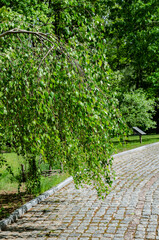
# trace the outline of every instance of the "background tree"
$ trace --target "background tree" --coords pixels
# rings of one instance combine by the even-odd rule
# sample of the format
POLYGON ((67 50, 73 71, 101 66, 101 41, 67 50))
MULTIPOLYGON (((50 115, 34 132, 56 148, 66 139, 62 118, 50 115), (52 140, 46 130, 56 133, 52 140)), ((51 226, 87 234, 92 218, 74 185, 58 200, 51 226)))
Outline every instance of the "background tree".
MULTIPOLYGON (((158 8, 159 6, 158 1, 154 0, 130 1, 125 1, 116 0, 112 1, 108 1, 109 13, 107 20, 105 21, 105 25, 106 29, 105 36, 107 43, 107 52, 108 62, 113 70, 122 73, 121 89, 123 93, 129 91, 129 89, 133 89, 133 90, 141 88, 148 93, 148 98, 155 98, 156 106, 158 105, 158 88, 156 88, 156 82, 158 82, 157 74, 158 70, 159 59, 158 52, 159 54, 158 31, 159 27, 158 16, 158 8), (153 94, 152 93, 151 89, 154 89, 153 94), (156 77, 150 78, 151 75, 156 77)), ((154 118, 157 122, 157 127, 156 132, 159 132, 159 123, 158 110, 156 107, 156 114, 154 118)))
POLYGON ((125 119, 125 120, 130 128, 137 126, 144 130, 144 131, 150 128, 154 128, 156 124, 152 119, 154 112, 154 101, 151 99, 147 99, 146 94, 144 94, 144 92, 140 90, 136 90, 129 93, 125 93, 120 106, 120 109, 125 119))

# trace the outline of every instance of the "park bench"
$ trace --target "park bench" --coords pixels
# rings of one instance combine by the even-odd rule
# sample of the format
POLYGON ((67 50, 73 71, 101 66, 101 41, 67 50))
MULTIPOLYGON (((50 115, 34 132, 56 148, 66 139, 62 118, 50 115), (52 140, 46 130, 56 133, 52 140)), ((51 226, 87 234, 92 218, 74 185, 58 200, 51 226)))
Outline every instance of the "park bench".
POLYGON ((143 135, 147 134, 141 130, 141 129, 137 127, 133 127, 134 134, 135 134, 139 135, 140 139, 140 143, 142 143, 142 135, 143 135))

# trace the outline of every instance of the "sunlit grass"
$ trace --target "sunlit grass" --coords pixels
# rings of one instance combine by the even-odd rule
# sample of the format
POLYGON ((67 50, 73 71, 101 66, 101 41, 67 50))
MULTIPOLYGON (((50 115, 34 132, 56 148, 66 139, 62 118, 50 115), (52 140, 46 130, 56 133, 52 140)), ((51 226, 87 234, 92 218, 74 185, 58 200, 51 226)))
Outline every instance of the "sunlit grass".
POLYGON ((58 174, 53 176, 47 177, 43 177, 42 175, 41 184, 41 188, 40 193, 44 193, 43 192, 48 190, 53 187, 65 180, 65 179, 69 177, 69 174, 68 173, 64 173, 62 174, 58 174))
POLYGON ((18 182, 16 178, 20 173, 21 165, 21 164, 25 164, 25 162, 23 158, 14 153, 4 153, 3 155, 5 159, 6 159, 9 166, 11 166, 11 168, 14 174, 14 178, 11 174, 10 175, 6 169, 6 168, 4 165, 1 169, 0 167, 0 191, 8 192, 11 191, 15 191, 13 190, 18 189, 18 182))
MULTIPOLYGON (((6 168, 4 165, 1 169, 0 167, 0 192, 10 192, 15 191, 13 192, 18 192, 18 176, 20 176, 21 169, 21 165, 22 163, 25 167, 25 170, 27 165, 27 164, 25 160, 22 156, 18 156, 17 154, 13 153, 4 153, 3 155, 7 161, 7 162, 11 167, 12 170, 14 174, 14 178, 11 174, 10 175, 6 169, 6 168)), ((68 174, 67 173, 59 174, 58 173, 52 176, 46 176, 48 177, 41 176, 41 189, 39 189, 39 193, 41 193, 49 189, 58 184, 64 180, 68 177, 68 174)), ((41 166, 41 170, 47 170, 49 166, 47 163, 42 163, 41 166)), ((21 190, 25 190, 25 183, 23 183, 21 189, 21 190)))
POLYGON ((140 140, 138 135, 130 136, 124 141, 120 143, 119 142, 116 137, 112 141, 114 145, 114 153, 117 153, 128 150, 142 146, 153 143, 158 142, 159 142, 159 134, 155 134, 151 135, 143 135, 142 138, 142 143, 140 143, 140 140))

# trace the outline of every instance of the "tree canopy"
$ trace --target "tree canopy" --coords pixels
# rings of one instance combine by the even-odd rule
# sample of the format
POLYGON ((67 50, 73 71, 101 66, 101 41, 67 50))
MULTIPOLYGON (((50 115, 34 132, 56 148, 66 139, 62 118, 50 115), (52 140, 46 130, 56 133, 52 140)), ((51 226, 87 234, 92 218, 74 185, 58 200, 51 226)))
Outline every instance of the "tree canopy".
POLYGON ((154 111, 154 100, 152 99, 147 99, 146 94, 140 90, 136 90, 129 93, 125 93, 120 106, 120 111, 121 111, 123 116, 129 127, 137 126, 143 129, 144 131, 150 128, 156 127, 155 126, 155 121, 152 120, 152 114, 154 111))

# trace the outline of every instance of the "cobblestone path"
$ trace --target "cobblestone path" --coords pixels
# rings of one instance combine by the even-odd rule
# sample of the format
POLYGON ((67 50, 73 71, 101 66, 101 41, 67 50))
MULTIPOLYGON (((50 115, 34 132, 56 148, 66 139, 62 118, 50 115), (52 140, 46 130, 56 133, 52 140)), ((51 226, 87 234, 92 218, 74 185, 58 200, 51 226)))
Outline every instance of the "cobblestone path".
POLYGON ((75 189, 74 184, 72 183, 34 207, 15 223, 8 226, 5 231, 0 232, 0 239, 35 239, 44 240, 48 239, 73 240, 107 240, 111 239, 118 240, 129 240, 134 239, 138 240, 153 239, 159 239, 159 142, 158 144, 142 149, 115 156, 114 167, 117 176, 110 193, 104 201, 98 199, 95 191, 90 186, 79 190, 75 189))

